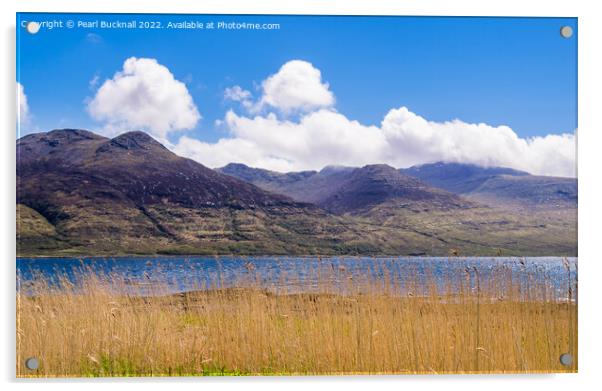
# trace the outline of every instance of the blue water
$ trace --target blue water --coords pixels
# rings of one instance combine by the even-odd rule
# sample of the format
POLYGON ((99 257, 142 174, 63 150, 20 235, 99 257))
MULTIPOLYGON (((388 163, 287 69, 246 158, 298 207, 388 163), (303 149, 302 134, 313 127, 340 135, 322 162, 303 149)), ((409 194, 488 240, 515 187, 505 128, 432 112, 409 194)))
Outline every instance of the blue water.
POLYGON ((247 283, 258 286, 289 291, 319 291, 321 283, 327 281, 329 287, 343 291, 351 286, 359 286, 368 277, 373 281, 382 281, 382 287, 406 293, 410 291, 425 294, 430 292, 420 292, 420 285, 429 286, 434 282, 440 293, 457 291, 461 285, 473 289, 478 285, 485 286, 490 276, 502 271, 511 277, 513 284, 520 286, 544 286, 558 298, 568 298, 571 288, 571 298, 576 298, 577 270, 577 258, 543 257, 531 258, 493 257, 382 257, 238 257, 234 256, 212 257, 205 256, 195 257, 158 257, 142 257, 80 258, 17 258, 18 288, 26 290, 36 279, 42 279, 59 288, 61 278, 77 285, 82 273, 94 273, 109 280, 122 282, 121 286, 129 286, 138 293, 159 294, 239 286, 247 283))

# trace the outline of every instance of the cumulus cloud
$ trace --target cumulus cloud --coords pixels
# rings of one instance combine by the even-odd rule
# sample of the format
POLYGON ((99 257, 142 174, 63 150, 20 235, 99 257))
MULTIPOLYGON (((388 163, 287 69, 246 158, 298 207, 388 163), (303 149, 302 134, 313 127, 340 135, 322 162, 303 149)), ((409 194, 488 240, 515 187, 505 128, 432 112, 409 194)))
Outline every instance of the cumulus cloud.
POLYGON ((262 87, 263 95, 260 102, 260 107, 270 106, 279 110, 286 114, 295 111, 308 111, 320 108, 332 106, 335 101, 333 93, 329 89, 329 84, 322 82, 321 72, 310 63, 306 61, 298 60, 291 60, 283 65, 278 72, 272 75, 262 82, 262 87))
MULTIPOLYGON (((508 126, 493 126, 482 123, 467 123, 457 119, 445 122, 430 121, 402 106, 388 111, 379 125, 366 125, 348 118, 333 108, 334 98, 326 83, 322 82, 320 72, 309 63, 302 61, 290 61, 262 83, 263 95, 256 103, 273 108, 276 112, 265 111, 242 115, 230 110, 220 123, 229 131, 229 135, 215 143, 208 143, 183 136, 173 147, 174 151, 211 167, 218 167, 234 162, 283 172, 313 169, 318 170, 327 165, 363 166, 367 164, 384 163, 398 168, 437 161, 471 163, 483 166, 503 166, 527 171, 534 174, 572 177, 576 175, 576 139, 574 134, 551 135, 523 139, 508 126), (295 119, 280 114, 300 109, 295 119)), ((242 89, 234 88, 227 93, 229 99, 239 101, 250 100, 251 96, 242 89)))
POLYGON ((112 79, 106 80, 98 89, 95 95, 87 104, 87 110, 93 118, 104 123, 104 132, 110 135, 128 130, 143 129, 159 139, 165 140, 170 132, 194 128, 201 117, 185 84, 177 80, 168 68, 158 63, 156 59, 131 57, 124 62, 123 69, 115 74, 112 79))
POLYGON ((472 124, 457 120, 445 122, 433 122, 413 113, 405 107, 390 110, 381 123, 381 129, 387 140, 388 152, 399 156, 390 155, 388 160, 401 166, 438 161, 471 163, 483 166, 503 166, 527 171, 534 174, 568 176, 575 176, 576 141, 574 134, 548 135, 543 137, 521 138, 508 126, 492 126, 485 124, 472 124))
POLYGON ((324 109, 307 114, 297 122, 279 120, 274 114, 252 117, 240 116, 231 111, 227 114, 224 122, 232 133, 231 137, 222 139, 215 143, 206 143, 188 138, 181 138, 174 148, 177 153, 190 157, 211 167, 219 167, 232 162, 240 162, 251 166, 280 171, 319 169, 332 164, 355 166, 379 163, 384 163, 397 167, 407 167, 412 165, 439 161, 471 163, 483 166, 505 166, 543 175, 575 176, 575 138, 573 134, 553 135, 526 139, 518 137, 516 133, 506 126, 495 127, 484 124, 471 124, 457 120, 443 123, 429 121, 402 107, 389 111, 379 126, 366 126, 331 110, 324 109))
POLYGON ((17 81, 17 122, 19 126, 29 123, 30 118, 30 114, 27 96, 26 96, 23 85, 17 81))
POLYGON ((284 158, 276 156, 272 156, 252 141, 239 138, 231 138, 221 139, 215 143, 208 143, 192 138, 186 136, 182 136, 177 144, 172 148, 177 154, 191 158, 213 168, 221 167, 232 162, 242 162, 253 163, 255 167, 268 167, 273 170, 284 172, 295 170, 297 166, 284 158))

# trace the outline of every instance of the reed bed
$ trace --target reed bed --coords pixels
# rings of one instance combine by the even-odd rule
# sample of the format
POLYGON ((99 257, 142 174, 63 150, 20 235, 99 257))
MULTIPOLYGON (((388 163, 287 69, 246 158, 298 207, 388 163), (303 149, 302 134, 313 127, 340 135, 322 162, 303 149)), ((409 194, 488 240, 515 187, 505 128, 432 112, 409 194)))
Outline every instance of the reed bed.
POLYGON ((183 293, 174 293, 166 279, 158 275, 134 283, 122 276, 106 275, 85 269, 73 275, 53 281, 40 277, 21 283, 17 295, 17 377, 252 375, 269 375, 463 373, 577 372, 577 323, 576 280, 567 264, 567 286, 561 290, 541 271, 499 267, 484 274, 475 268, 459 269, 438 280, 425 269, 402 280, 385 272, 360 276, 342 268, 328 267, 303 272, 303 278, 290 275, 271 282, 256 273, 250 263, 247 271, 226 282, 217 277, 183 293), (23 364, 28 357, 39 358, 40 368, 32 372, 23 364), (562 353, 570 353, 574 358, 572 366, 563 366, 558 359, 562 353))

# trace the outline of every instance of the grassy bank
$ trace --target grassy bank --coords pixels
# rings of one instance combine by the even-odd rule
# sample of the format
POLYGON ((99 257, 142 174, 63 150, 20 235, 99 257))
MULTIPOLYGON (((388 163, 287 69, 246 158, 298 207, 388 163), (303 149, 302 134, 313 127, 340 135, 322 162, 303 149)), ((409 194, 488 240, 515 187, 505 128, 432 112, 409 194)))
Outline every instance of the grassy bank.
POLYGON ((276 208, 269 211, 255 210, 232 210, 228 208, 188 208, 160 205, 144 207, 145 215, 138 209, 127 208, 115 210, 113 201, 108 205, 87 200, 85 206, 69 202, 55 214, 66 219, 51 222, 38 212, 24 205, 17 205, 17 254, 22 257, 53 256, 75 257, 90 254, 99 256, 135 255, 301 255, 312 254, 385 256, 415 255, 446 256, 457 254, 475 256, 577 256, 576 209, 566 209, 524 212, 482 207, 449 210, 433 207, 426 203, 415 203, 411 206, 400 207, 399 202, 384 203, 360 215, 335 216, 314 210, 302 212, 276 208))
MULTIPOLYGON (((508 372, 573 372, 577 370, 577 302, 556 297, 548 281, 504 268, 495 271, 485 279, 472 269, 450 276, 444 289, 428 277, 400 282, 383 275, 359 279, 341 268, 318 276, 318 282, 308 293, 278 285, 266 286, 250 265, 248 274, 243 275, 229 288, 219 288, 219 280, 186 294, 169 294, 161 284, 133 284, 117 277, 83 273, 74 282, 63 279, 57 286, 39 279, 17 292, 17 376, 99 376, 297 374, 508 372), (37 371, 29 371, 23 364, 28 357, 38 357, 41 365, 37 371), (559 356, 567 351, 575 357, 574 365, 566 367, 560 364, 559 356)), ((571 287, 571 297, 575 298, 575 288, 571 287)))

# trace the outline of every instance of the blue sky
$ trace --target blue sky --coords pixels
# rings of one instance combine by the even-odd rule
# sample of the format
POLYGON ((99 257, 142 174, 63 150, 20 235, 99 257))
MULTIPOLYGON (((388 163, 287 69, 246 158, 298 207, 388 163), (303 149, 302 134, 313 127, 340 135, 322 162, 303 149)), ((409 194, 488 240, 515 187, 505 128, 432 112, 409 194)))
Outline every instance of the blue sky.
POLYGON ((184 82, 202 118, 189 130, 168 133, 169 141, 175 143, 182 135, 208 143, 213 143, 228 135, 228 130, 216 125, 216 120, 223 120, 228 110, 242 111, 235 103, 224 99, 224 89, 237 85, 249 91, 256 97, 261 96, 261 83, 288 61, 297 59, 312 63, 337 99, 333 110, 366 126, 379 125, 389 110, 403 106, 430 121, 442 122, 459 119, 467 123, 485 123, 491 126, 507 125, 521 138, 573 132, 577 127, 576 18, 514 18, 242 16, 30 14, 19 14, 17 25, 23 20, 142 20, 167 22, 188 20, 280 23, 280 29, 263 31, 227 30, 53 29, 29 35, 23 28, 17 28, 17 79, 24 88, 31 119, 21 130, 47 131, 54 128, 73 127, 95 129, 103 126, 102 122, 92 118, 86 109, 86 102, 93 98, 98 87, 122 68, 125 60, 131 57, 154 59, 169 70, 177 80, 184 82), (573 26, 574 38, 563 39, 558 30, 565 25, 573 26), (98 83, 91 87, 90 83, 96 76, 98 83))

